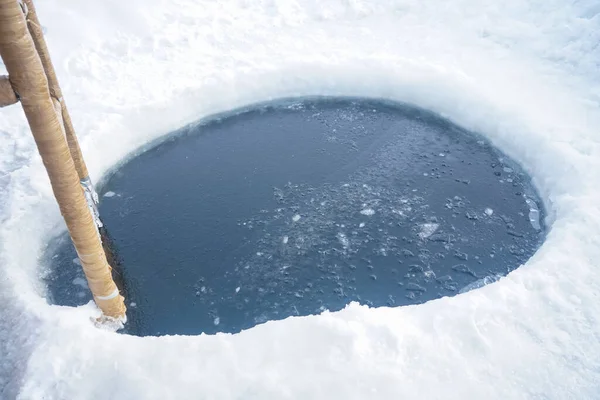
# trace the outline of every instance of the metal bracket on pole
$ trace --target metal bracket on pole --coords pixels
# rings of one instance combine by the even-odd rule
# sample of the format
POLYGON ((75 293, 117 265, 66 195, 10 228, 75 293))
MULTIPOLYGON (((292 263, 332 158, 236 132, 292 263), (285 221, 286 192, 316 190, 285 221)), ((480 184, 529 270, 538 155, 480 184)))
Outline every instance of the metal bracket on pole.
POLYGON ((29 12, 27 4, 24 3, 23 0, 18 0, 18 2, 25 16, 27 16, 29 12))
POLYGON ((103 224, 100 218, 99 209, 98 211, 99 198, 97 193, 89 176, 79 181, 82 186, 87 203, 93 218, 98 228, 102 228, 103 224))

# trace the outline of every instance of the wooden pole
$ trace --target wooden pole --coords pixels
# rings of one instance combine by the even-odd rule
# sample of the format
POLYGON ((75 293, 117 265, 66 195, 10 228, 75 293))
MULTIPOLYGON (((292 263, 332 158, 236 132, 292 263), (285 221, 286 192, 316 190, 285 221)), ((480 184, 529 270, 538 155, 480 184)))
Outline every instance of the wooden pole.
POLYGON ((107 261, 97 229, 87 204, 77 171, 65 138, 62 122, 62 116, 58 114, 52 101, 48 82, 43 66, 28 29, 24 14, 17 0, 0 0, 0 55, 8 71, 13 90, 18 94, 41 157, 49 176, 53 191, 79 257, 95 301, 106 317, 124 319, 126 310, 123 297, 119 293, 111 274, 111 268, 107 261))
POLYGON ((22 0, 26 7, 27 12, 26 19, 28 28, 40 58, 47 77, 50 93, 50 95, 60 103, 62 116, 64 123, 66 136, 70 151, 80 180, 85 179, 89 177, 89 173, 85 164, 75 131, 55 72, 43 34, 40 22, 39 22, 33 2, 30 0, 22 0))
POLYGON ((100 228, 102 225, 97 207, 98 201, 98 197, 96 193, 83 157, 82 153, 68 109, 51 60, 49 52, 37 14, 32 0, 23 0, 24 8, 28 28, 41 61, 47 78, 51 97, 55 103, 57 103, 61 113, 65 133, 70 152, 82 186, 83 186, 88 204, 93 214, 96 223, 100 228))
POLYGON ((0 78, 0 107, 3 107, 14 104, 18 101, 17 97, 7 76, 2 75, 0 78))

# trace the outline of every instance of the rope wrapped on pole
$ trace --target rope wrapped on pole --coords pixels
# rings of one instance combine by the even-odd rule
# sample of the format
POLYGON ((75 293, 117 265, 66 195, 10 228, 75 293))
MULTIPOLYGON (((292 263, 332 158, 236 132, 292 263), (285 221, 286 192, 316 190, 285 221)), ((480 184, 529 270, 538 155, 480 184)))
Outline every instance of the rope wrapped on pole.
POLYGON ((84 190, 88 204, 98 227, 102 227, 97 206, 98 202, 98 197, 93 185, 87 169, 71 118, 66 105, 49 52, 37 14, 32 0, 22 0, 25 6, 24 10, 29 31, 42 63, 48 82, 50 93, 54 101, 60 104, 61 115, 65 133, 70 152, 82 186, 84 190))
POLYGON ((48 174, 53 191, 80 260, 95 301, 106 317, 124 320, 126 310, 123 298, 113 280, 110 266, 107 261, 97 229, 87 204, 77 171, 62 126, 62 116, 57 113, 51 97, 48 80, 32 38, 29 32, 23 11, 17 0, 0 0, 0 54, 8 72, 13 89, 18 94, 41 157, 48 174))
POLYGON ((19 101, 7 76, 2 75, 0 78, 0 107, 3 107, 14 104, 19 101))

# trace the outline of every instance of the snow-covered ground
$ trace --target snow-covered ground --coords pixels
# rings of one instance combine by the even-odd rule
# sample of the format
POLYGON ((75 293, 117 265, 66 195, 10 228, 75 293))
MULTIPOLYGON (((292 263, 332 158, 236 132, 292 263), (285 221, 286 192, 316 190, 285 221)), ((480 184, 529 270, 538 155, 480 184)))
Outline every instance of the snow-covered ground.
POLYGON ((297 95, 360 95, 408 102, 440 113, 462 126, 481 132, 530 171, 548 209, 550 230, 545 244, 528 263, 498 282, 458 296, 409 307, 371 309, 353 304, 343 311, 268 323, 235 335, 145 338, 131 337, 95 328, 89 318, 97 313, 93 305, 77 308, 48 306, 38 277, 39 257, 49 237, 64 229, 43 169, 19 105, 0 110, 0 397, 30 399, 270 399, 403 399, 600 399, 600 6, 596 0, 222 0, 101 0, 38 0, 38 10, 71 113, 94 180, 133 150, 176 128, 210 114, 259 101, 297 95))

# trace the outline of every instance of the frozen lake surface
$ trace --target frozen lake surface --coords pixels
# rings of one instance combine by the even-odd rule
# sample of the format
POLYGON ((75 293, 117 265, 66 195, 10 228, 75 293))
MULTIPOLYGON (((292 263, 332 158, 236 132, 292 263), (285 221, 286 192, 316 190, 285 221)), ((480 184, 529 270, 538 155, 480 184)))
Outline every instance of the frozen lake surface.
MULTIPOLYGON (((121 262, 129 309, 125 332, 141 335, 237 332, 268 320, 340 310, 353 300, 370 306, 395 306, 417 304, 496 280, 527 261, 543 240, 540 218, 541 202, 521 168, 478 135, 471 134, 429 113, 405 106, 363 99, 307 99, 267 104, 191 126, 124 164, 110 175, 102 189, 101 213, 121 262)), ((54 302, 65 305, 81 305, 91 300, 75 253, 66 236, 49 249, 53 268, 46 277, 54 302)))

